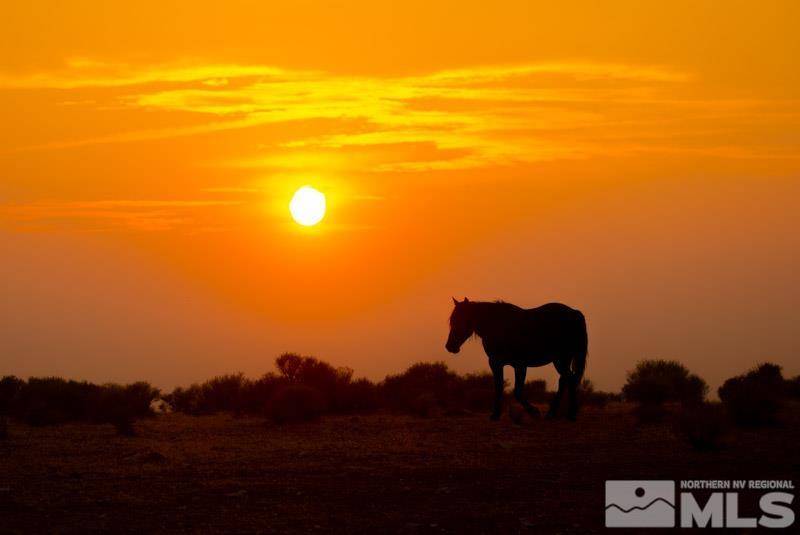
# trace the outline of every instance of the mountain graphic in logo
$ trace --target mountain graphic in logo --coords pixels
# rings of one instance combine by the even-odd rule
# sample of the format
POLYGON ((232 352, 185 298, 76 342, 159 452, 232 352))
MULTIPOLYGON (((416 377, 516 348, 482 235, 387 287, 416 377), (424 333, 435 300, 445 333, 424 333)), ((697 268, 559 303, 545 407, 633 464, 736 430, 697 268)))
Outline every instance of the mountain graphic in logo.
POLYGON ((675 527, 675 481, 645 480, 626 480, 624 481, 606 481, 605 504, 605 527, 675 527))

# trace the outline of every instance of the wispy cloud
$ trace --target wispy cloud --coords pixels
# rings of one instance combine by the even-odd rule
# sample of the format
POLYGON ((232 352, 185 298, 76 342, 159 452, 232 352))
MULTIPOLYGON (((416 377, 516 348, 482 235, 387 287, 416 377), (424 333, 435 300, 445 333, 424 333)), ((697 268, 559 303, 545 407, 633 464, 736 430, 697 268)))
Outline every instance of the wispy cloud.
POLYGON ((115 103, 129 110, 178 112, 208 119, 198 124, 135 130, 54 142, 27 148, 31 149, 58 148, 170 138, 285 123, 325 121, 325 127, 309 131, 301 129, 249 159, 248 163, 291 168, 299 163, 294 154, 340 150, 354 151, 407 145, 431 147, 417 155, 405 152, 402 160, 392 156, 373 158, 368 167, 373 171, 416 171, 486 167, 556 159, 658 152, 704 153, 726 157, 785 157, 791 152, 779 143, 731 141, 731 134, 779 120, 796 124, 800 107, 796 101, 766 101, 689 97, 692 75, 663 66, 581 62, 550 62, 520 65, 475 67, 398 77, 356 76, 255 65, 219 64, 191 64, 134 66, 75 59, 60 71, 22 76, 0 76, 0 87, 65 89, 78 92, 95 88, 115 88, 115 103), (695 142, 711 125, 725 131, 725 135, 702 137, 702 147, 695 142))
POLYGON ((12 224, 16 227, 41 228, 56 225, 72 224, 90 231, 119 230, 160 231, 185 227, 196 230, 196 215, 198 210, 233 206, 242 203, 235 201, 209 200, 101 200, 97 201, 44 201, 6 205, 0 205, 0 223, 4 222, 12 224))
POLYGON ((67 60, 64 68, 53 71, 28 74, 0 74, 0 88, 31 89, 72 89, 134 86, 155 83, 177 83, 200 82, 205 85, 214 86, 227 85, 229 78, 264 77, 284 77, 286 72, 278 68, 254 65, 218 64, 199 64, 195 63, 141 66, 103 62, 85 58, 72 58, 67 60))
POLYGON ((285 142, 282 147, 334 147, 418 143, 430 143, 442 151, 459 150, 462 155, 443 154, 446 161, 377 162, 374 168, 469 167, 517 159, 532 160, 574 154, 580 147, 551 144, 533 131, 573 128, 603 120, 596 111, 575 108, 580 103, 619 101, 648 96, 641 84, 668 84, 686 81, 686 75, 669 69, 611 64, 555 63, 451 70, 410 77, 341 76, 322 72, 289 70, 265 66, 221 65, 185 65, 137 67, 73 59, 64 71, 18 77, 0 76, 0 86, 74 89, 113 87, 122 89, 117 103, 133 109, 177 111, 209 116, 204 124, 129 131, 88 138, 52 142, 35 148, 66 148, 90 144, 126 142, 184 136, 277 123, 326 119, 333 123, 324 135, 300 136, 285 142), (510 141, 496 135, 505 132, 526 132, 510 141))

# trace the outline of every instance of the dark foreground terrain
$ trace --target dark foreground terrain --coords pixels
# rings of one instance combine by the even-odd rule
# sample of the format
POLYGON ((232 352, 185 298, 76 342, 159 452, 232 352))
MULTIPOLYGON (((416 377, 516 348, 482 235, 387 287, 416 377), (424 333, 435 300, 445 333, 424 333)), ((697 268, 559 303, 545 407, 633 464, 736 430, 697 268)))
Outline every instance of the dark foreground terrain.
POLYGON ((93 531, 168 532, 296 532, 455 533, 472 532, 589 533, 603 530, 605 479, 790 479, 800 473, 800 428, 795 420, 773 429, 734 432, 722 452, 697 453, 666 424, 637 426, 628 406, 616 404, 603 409, 585 409, 579 422, 528 420, 517 426, 507 418, 493 424, 483 415, 417 418, 384 414, 328 417, 319 422, 278 427, 257 418, 237 418, 226 415, 199 417, 170 414, 137 423, 138 437, 119 437, 111 426, 75 424, 41 429, 11 423, 8 438, 0 442, 0 532, 89 532, 93 531))

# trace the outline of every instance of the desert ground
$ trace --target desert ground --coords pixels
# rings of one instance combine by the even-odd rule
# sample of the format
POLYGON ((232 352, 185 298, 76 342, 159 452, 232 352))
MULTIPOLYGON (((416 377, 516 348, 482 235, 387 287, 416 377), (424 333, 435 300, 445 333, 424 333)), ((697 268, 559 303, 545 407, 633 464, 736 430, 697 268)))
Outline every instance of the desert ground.
POLYGON ((8 438, 0 442, 0 529, 1 533, 120 531, 169 533, 206 531, 210 532, 489 533, 591 533, 603 530, 605 479, 790 479, 800 473, 800 426, 795 418, 776 428, 734 431, 720 452, 697 452, 668 423, 638 426, 627 404, 614 403, 605 408, 585 408, 577 422, 526 419, 515 425, 506 414, 500 422, 490 422, 484 414, 438 415, 427 419, 382 413, 357 416, 327 416, 317 422, 278 426, 255 417, 163 415, 136 423, 137 437, 119 436, 110 425, 73 424, 37 428, 11 422, 8 438))

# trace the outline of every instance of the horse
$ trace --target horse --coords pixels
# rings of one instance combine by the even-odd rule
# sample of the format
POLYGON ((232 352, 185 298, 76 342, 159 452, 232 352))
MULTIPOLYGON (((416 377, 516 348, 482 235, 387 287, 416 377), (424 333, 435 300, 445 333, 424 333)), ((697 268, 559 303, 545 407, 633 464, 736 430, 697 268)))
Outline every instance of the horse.
POLYGON ((558 392, 552 400, 547 415, 550 419, 556 417, 564 390, 569 392, 568 418, 573 421, 577 418, 577 390, 585 369, 588 346, 588 339, 585 317, 581 312, 561 303, 550 303, 531 309, 525 309, 503 301, 489 302, 472 302, 466 298, 461 302, 453 298, 454 308, 449 320, 450 329, 445 348, 451 353, 456 354, 467 339, 476 334, 481 339, 493 375, 495 391, 491 420, 498 420, 501 413, 504 387, 503 368, 507 365, 512 366, 515 372, 514 397, 531 416, 538 416, 539 412, 525 397, 524 386, 528 367, 538 367, 553 363, 559 374, 558 392))

